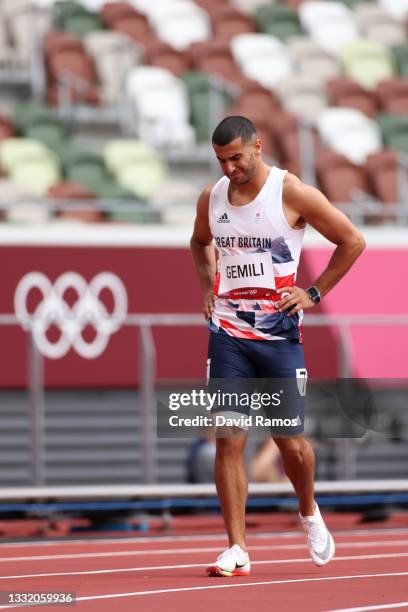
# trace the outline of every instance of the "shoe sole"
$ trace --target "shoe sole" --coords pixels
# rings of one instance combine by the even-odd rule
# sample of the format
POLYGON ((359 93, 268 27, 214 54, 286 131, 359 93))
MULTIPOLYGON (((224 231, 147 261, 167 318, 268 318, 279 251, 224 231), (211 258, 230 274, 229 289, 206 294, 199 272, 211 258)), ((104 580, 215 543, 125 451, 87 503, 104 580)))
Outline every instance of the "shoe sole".
POLYGON ((322 560, 318 557, 314 555, 312 555, 312 559, 315 564, 316 565, 320 567, 325 565, 329 563, 332 559, 334 557, 336 548, 335 547, 335 543, 333 538, 331 534, 329 532, 330 546, 330 552, 329 556, 326 560, 322 560))
POLYGON ((215 565, 211 565, 206 568, 206 572, 209 577, 225 577, 244 576, 248 576, 250 573, 250 571, 237 568, 231 572, 224 570, 219 567, 215 565))

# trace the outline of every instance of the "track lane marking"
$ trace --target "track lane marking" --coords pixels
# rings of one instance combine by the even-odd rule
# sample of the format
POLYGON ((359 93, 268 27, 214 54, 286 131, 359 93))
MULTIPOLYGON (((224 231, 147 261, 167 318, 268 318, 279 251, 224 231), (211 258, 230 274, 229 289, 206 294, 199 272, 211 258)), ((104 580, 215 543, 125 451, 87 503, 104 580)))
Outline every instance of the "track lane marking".
MULTIPOLYGON (((255 582, 228 584, 224 584, 208 586, 200 586, 165 589, 146 591, 141 591, 122 593, 115 593, 100 595, 82 596, 76 598, 76 602, 83 601, 110 599, 149 595, 154 595, 167 593, 186 592, 204 590, 211 590, 225 588, 240 588, 244 587, 272 585, 279 584, 290 584, 319 582, 341 580, 355 580, 369 578, 391 577, 402 576, 407 576, 408 572, 401 572, 397 573, 363 574, 357 575, 337 576, 314 578, 291 579, 255 582)), ((32 604, 22 606, 18 604, 10 606, 0 606, 0 609, 9 609, 17 607, 30 607, 32 604)))
MULTIPOLYGON (((73 553, 49 555, 38 555, 15 557, 0 557, 0 563, 5 562, 9 563, 11 562, 68 559, 95 558, 128 556, 157 555, 197 554, 204 552, 219 552, 219 547, 208 547, 204 548, 179 548, 136 550, 115 551, 84 553, 73 553)), ((336 548, 363 548, 367 547, 408 546, 408 540, 397 540, 387 541, 381 540, 372 542, 336 542, 336 548)), ((282 550, 304 550, 306 546, 306 542, 301 544, 269 545, 257 545, 248 547, 248 551, 260 551, 265 550, 269 551, 282 550)))
MULTIPOLYGON (((226 541, 226 536, 222 534, 194 535, 154 536, 138 536, 135 532, 135 536, 126 538, 119 537, 91 539, 57 539, 36 541, 16 542, 0 542, 0 549, 6 547, 40 547, 70 545, 79 545, 92 543, 93 545, 106 544, 117 544, 126 543, 141 544, 153 542, 198 541, 218 540, 222 541, 226 541)), ((401 534, 408 535, 408 529, 404 528, 384 528, 380 529, 351 529, 347 530, 333 529, 334 533, 339 536, 358 535, 396 535, 401 534)), ((255 533, 249 534, 248 539, 267 539, 271 538, 276 539, 289 539, 303 536, 301 532, 288 531, 282 532, 255 533)))
MULTIPOLYGON (((109 574, 131 572, 150 571, 207 567, 208 563, 200 563, 198 564, 189 564, 139 567, 129 568, 119 568, 92 570, 88 570, 65 572, 31 574, 0 576, 0 580, 21 579, 44 577, 56 577, 86 575, 109 574)), ((391 553, 371 555, 363 555, 334 557, 331 562, 338 561, 369 560, 408 557, 408 552, 406 553, 391 553)), ((281 559, 251 561, 251 565, 280 564, 302 563, 311 562, 310 556, 305 558, 281 559)))
POLYGON ((325 611, 328 612, 361 612, 377 610, 382 610, 386 609, 386 610, 398 608, 408 607, 408 601, 404 601, 406 602, 401 602, 389 604, 384 604, 371 606, 359 607, 347 608, 325 611))

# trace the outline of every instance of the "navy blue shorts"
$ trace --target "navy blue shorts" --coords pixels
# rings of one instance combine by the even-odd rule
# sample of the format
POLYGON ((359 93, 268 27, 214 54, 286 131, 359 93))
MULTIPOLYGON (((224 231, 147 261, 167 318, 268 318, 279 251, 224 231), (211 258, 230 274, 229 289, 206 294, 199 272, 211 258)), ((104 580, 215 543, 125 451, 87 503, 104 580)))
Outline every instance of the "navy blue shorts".
MULTIPOLYGON (((307 372, 305 366, 303 347, 298 341, 289 339, 267 341, 242 339, 230 336, 222 331, 210 333, 207 366, 207 377, 210 390, 221 388, 228 392, 234 391, 253 393, 254 390, 271 394, 281 393, 281 401, 278 407, 262 408, 266 416, 285 420, 286 425, 290 420, 294 421, 290 427, 278 427, 269 429, 273 436, 297 435, 303 432, 307 372), (297 427, 293 424, 296 419, 297 427), (263 379, 258 381, 253 379, 263 379)), ((250 406, 235 405, 231 410, 247 415, 254 414, 250 406)), ((216 406, 213 412, 231 412, 224 406, 216 406)))
POLYGON ((208 353, 209 365, 208 378, 296 378, 298 369, 305 369, 303 346, 296 340, 289 339, 265 341, 261 340, 251 340, 232 337, 222 331, 210 333, 208 353))

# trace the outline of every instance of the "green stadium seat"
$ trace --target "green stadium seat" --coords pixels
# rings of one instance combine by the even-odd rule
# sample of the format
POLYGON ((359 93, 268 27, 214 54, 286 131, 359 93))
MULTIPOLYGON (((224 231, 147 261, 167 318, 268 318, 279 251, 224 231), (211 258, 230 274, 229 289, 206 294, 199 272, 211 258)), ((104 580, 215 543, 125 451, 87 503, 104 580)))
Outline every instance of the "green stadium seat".
POLYGON ((343 46, 340 52, 340 56, 346 75, 358 82, 359 84, 368 89, 375 89, 379 82, 393 77, 395 73, 392 57, 389 51, 384 47, 370 40, 360 39, 355 41, 350 42, 343 46))
POLYGON ((107 175, 104 179, 100 184, 96 191, 97 195, 102 199, 121 200, 135 200, 134 195, 128 190, 122 187, 112 178, 107 175))
POLYGON ((28 138, 39 141, 55 152, 60 156, 62 151, 65 149, 69 135, 65 125, 59 120, 55 118, 49 118, 37 122, 26 129, 23 135, 28 138))
POLYGON ((103 157, 99 154, 87 151, 83 151, 75 152, 75 148, 73 153, 65 158, 65 172, 69 181, 80 183, 92 191, 98 194, 98 190, 107 177, 107 171, 104 162, 103 157))
POLYGON ((385 113, 379 113, 376 118, 381 130, 385 146, 395 150, 408 156, 408 116, 385 113))
POLYGON ((19 132, 24 133, 27 128, 37 122, 46 119, 54 119, 54 115, 50 108, 42 103, 29 101, 15 105, 13 121, 19 132))
MULTIPOLYGON (((211 104, 210 103, 211 87, 208 75, 198 71, 188 71, 181 76, 181 78, 187 86, 190 106, 190 120, 195 130, 196 136, 198 142, 209 142, 213 128, 213 122, 210 115, 211 104)), ((226 108, 231 105, 233 101, 232 97, 226 94, 217 94, 221 96, 220 105, 226 108)))
POLYGON ((363 3, 365 4, 369 2, 375 3, 375 0, 339 0, 349 8, 352 9, 359 4, 363 3))
POLYGON ((57 29, 63 29, 64 25, 64 21, 69 17, 77 15, 85 15, 89 14, 88 9, 81 3, 76 0, 57 0, 54 4, 52 10, 53 21, 57 29))
POLYGON ((403 44, 405 45, 400 45, 393 48, 392 51, 397 71, 400 75, 404 76, 408 76, 408 44, 403 44))
POLYGON ((88 34, 94 31, 101 30, 104 28, 103 23, 97 15, 89 14, 82 15, 75 15, 67 17, 64 21, 64 30, 71 33, 75 35, 79 38, 84 38, 88 34))
POLYGON ((291 36, 295 36, 302 33, 302 29, 298 18, 295 12, 289 6, 278 4, 268 4, 270 5, 259 6, 255 13, 255 19, 260 32, 272 35, 282 40, 285 40, 291 36))

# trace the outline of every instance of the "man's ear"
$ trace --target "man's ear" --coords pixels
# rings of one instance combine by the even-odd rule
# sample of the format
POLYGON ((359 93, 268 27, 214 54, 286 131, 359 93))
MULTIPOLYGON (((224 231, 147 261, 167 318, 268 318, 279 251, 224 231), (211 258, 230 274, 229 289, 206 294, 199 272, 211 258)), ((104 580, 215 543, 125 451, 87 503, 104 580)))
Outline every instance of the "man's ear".
POLYGON ((257 137, 254 143, 254 151, 255 155, 261 155, 262 153, 262 140, 258 137, 257 137))

